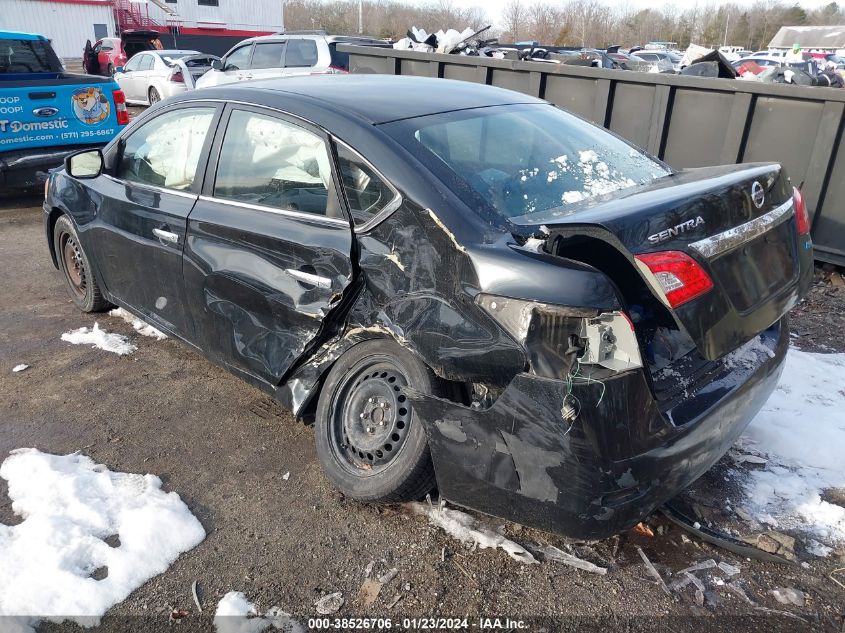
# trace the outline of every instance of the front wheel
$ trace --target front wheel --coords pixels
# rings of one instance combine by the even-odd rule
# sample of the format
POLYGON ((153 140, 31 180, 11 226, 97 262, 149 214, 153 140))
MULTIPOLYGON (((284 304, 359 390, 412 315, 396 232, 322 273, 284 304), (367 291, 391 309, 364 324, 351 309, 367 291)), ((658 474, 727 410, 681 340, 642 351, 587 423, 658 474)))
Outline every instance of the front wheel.
POLYGON ((88 258, 82 247, 76 230, 73 224, 67 216, 63 215, 56 221, 53 234, 55 252, 70 296, 75 306, 84 312, 100 312, 112 306, 104 297, 88 258))
POLYGON ((406 385, 429 395, 439 390, 437 378, 425 364, 395 342, 386 340, 372 340, 359 343, 344 354, 333 366, 320 394, 315 429, 316 449, 325 473, 336 487, 347 496, 362 501, 397 502, 418 499, 433 489, 436 481, 423 425, 402 390, 406 385))
POLYGON ((107 76, 112 77, 114 76, 115 72, 115 67, 110 62, 107 67, 107 76))

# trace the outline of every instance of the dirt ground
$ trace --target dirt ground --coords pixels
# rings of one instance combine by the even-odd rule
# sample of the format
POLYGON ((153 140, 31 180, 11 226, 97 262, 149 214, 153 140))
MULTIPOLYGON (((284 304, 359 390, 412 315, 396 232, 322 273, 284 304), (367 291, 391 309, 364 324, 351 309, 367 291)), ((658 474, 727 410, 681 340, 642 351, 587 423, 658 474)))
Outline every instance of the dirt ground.
MULTIPOLYGON (((189 611, 176 630, 207 630, 217 602, 229 591, 241 591, 263 611, 276 604, 306 624, 317 598, 340 591, 346 601, 338 616, 392 617, 398 629, 401 617, 468 616, 470 628, 479 628, 477 617, 523 618, 530 630, 796 631, 803 630, 845 631, 845 590, 827 576, 836 568, 845 566, 844 551, 822 559, 798 553, 804 564, 782 565, 749 561, 701 542, 656 516, 648 521, 656 536, 629 534, 586 546, 490 518, 483 519, 521 544, 552 543, 610 569, 605 576, 591 574, 548 560, 534 566, 517 563, 500 550, 470 550, 404 508, 360 504, 347 500, 331 488, 317 463, 312 429, 294 421, 276 402, 173 340, 158 341, 134 335, 130 325, 104 314, 96 318, 106 329, 133 336, 138 352, 124 357, 60 341, 62 332, 93 324, 95 317, 76 311, 49 259, 37 200, 0 200, 0 255, 5 277, 0 302, 0 461, 13 449, 29 446, 60 455, 78 450, 116 471, 157 474, 168 490, 177 491, 206 529, 208 538, 111 610, 102 626, 116 630, 165 630, 173 607, 189 611), (692 585, 668 596, 650 576, 636 548, 640 547, 663 577, 709 558, 741 567, 735 590, 702 573, 707 589, 703 606, 697 604, 692 585), (375 604, 364 609, 357 601, 366 565, 375 560, 375 576, 395 566, 400 574, 384 586, 375 604), (768 592, 777 587, 796 587, 808 596, 804 607, 780 605, 768 592), (196 580, 204 614, 197 613, 190 591, 196 580), (14 375, 10 369, 20 362, 32 366, 14 375)), ((831 285, 829 273, 820 273, 812 295, 797 311, 792 327, 819 347, 841 348, 845 289, 831 285)), ((701 480, 700 504, 719 487, 724 460, 701 480)), ((0 479, 0 523, 16 524, 4 481, 0 479)), ((78 631, 76 624, 41 624, 40 631, 78 631)))

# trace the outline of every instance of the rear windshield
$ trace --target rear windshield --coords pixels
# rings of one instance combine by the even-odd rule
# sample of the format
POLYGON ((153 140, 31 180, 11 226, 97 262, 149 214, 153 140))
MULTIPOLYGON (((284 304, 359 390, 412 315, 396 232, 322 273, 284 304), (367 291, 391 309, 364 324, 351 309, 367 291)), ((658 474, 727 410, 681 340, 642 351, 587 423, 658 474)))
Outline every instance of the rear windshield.
POLYGON ((609 132, 545 103, 478 108, 415 118, 382 125, 384 129, 421 160, 473 208, 485 208, 504 218, 560 210, 565 212, 579 202, 626 188, 650 182, 669 173, 665 166, 609 132))
POLYGON ((0 73, 23 73, 56 72, 60 71, 52 60, 49 44, 43 40, 0 39, 0 73))
POLYGON ((158 53, 159 57, 167 64, 171 64, 177 60, 190 56, 197 54, 192 52, 188 52, 186 53, 158 53))

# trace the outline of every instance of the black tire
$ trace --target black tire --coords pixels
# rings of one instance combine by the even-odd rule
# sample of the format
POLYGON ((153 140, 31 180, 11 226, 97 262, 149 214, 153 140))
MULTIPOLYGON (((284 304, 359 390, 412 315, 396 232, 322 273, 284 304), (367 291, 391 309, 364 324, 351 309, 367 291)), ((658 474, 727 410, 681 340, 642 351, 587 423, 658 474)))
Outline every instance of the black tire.
POLYGON ((82 248, 77 232, 72 222, 65 214, 57 219, 53 232, 53 240, 56 256, 69 294, 74 304, 83 312, 101 312, 113 306, 104 297, 91 265, 89 258, 82 248))
POLYGON ((150 87, 148 93, 148 97, 149 105, 152 106, 161 101, 161 97, 155 87, 150 87))
POLYGON ((107 76, 112 77, 114 76, 115 72, 115 70, 113 64, 109 63, 107 67, 107 76))
POLYGON ((440 392, 438 379, 428 367, 408 351, 391 340, 371 340, 357 344, 340 357, 330 371, 320 395, 315 426, 316 449, 324 471, 335 487, 348 497, 363 501, 397 502, 420 499, 435 487, 435 477, 424 428, 401 389, 404 384, 422 392, 434 394, 440 392))

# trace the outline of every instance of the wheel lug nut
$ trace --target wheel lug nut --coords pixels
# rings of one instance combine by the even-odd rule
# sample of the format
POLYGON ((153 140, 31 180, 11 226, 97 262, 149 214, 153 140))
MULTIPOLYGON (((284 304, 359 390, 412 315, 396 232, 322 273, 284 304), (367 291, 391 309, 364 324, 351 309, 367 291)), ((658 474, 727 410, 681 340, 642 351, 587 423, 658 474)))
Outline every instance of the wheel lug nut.
POLYGON ((367 419, 369 416, 367 412, 366 411, 361 413, 360 414, 360 418, 363 419, 367 419))
POLYGON ((367 431, 368 433, 372 433, 376 430, 372 427, 367 426, 367 431))

